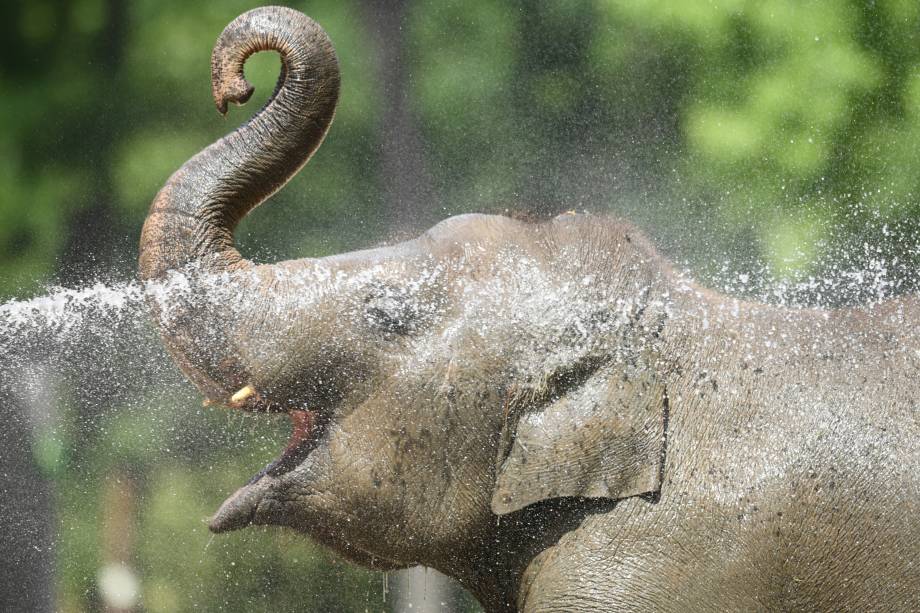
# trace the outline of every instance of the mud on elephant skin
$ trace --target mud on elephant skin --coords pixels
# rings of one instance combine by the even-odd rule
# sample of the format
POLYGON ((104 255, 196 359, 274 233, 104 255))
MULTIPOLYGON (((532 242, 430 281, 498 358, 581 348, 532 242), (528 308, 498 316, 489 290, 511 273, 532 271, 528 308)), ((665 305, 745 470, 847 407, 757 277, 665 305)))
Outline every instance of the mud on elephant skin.
POLYGON ((450 218, 414 240, 371 250, 264 265, 244 260, 232 245, 236 222, 288 181, 318 148, 332 121, 339 90, 337 60, 330 41, 318 24, 292 9, 269 7, 250 11, 233 21, 218 38, 212 59, 213 93, 219 111, 246 100, 253 90, 241 75, 244 61, 256 50, 279 52, 283 67, 274 96, 251 121, 196 155, 172 176, 154 200, 141 239, 140 276, 149 282, 184 274, 186 292, 151 305, 169 352, 208 400, 245 410, 288 413, 292 422, 292 438, 278 459, 227 500, 210 523, 217 533, 260 523, 290 526, 367 566, 387 569, 425 563, 458 579, 490 610, 907 610, 920 608, 920 465, 917 418, 920 305, 915 297, 849 310, 790 309, 738 301, 698 287, 675 272, 631 226, 605 217, 567 214, 539 224, 480 214, 450 218))

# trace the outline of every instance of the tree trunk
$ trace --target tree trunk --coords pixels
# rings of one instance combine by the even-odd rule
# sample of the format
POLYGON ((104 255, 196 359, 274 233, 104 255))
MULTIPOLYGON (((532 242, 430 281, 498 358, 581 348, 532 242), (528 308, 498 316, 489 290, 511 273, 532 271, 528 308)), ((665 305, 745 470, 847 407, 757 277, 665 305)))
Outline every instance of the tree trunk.
POLYGON ((386 223, 400 237, 413 235, 428 225, 436 209, 437 198, 432 179, 427 170, 425 142, 416 117, 411 108, 410 65, 405 36, 407 27, 408 2, 404 0, 366 0, 363 4, 364 20, 373 40, 376 51, 378 95, 381 102, 378 120, 380 128, 378 147, 378 178, 386 223))

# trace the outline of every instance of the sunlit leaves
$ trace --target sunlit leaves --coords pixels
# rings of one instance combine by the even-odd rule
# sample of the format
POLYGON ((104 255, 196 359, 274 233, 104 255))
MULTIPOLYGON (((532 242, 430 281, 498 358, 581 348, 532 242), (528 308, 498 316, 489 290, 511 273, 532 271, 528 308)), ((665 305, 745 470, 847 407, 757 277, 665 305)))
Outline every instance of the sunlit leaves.
POLYGON ((743 0, 724 0, 720 2, 714 2, 710 0, 688 0, 680 2, 674 2, 667 0, 606 0, 599 3, 613 10, 630 20, 651 28, 665 28, 679 30, 684 34, 698 39, 705 45, 716 45, 723 39, 730 27, 732 17, 748 4, 743 0))
POLYGON ((419 108, 426 115, 427 125, 451 139, 460 139, 471 132, 481 138, 494 127, 493 120, 502 112, 514 54, 516 27, 514 14, 501 5, 488 3, 449 2, 438 6, 437 10, 425 10, 420 6, 412 12, 412 47, 418 50, 416 85, 419 108))
POLYGON ((688 112, 686 124, 689 139, 709 158, 726 163, 744 163, 756 158, 761 151, 765 137, 765 130, 761 123, 750 117, 737 111, 712 108, 701 108, 688 112))
MULTIPOLYGON (((802 212, 813 213, 836 194, 841 205, 850 203, 856 175, 863 187, 877 186, 885 196, 909 197, 904 186, 885 190, 899 180, 888 176, 880 166, 898 167, 896 159, 878 161, 879 139, 899 119, 872 110, 901 107, 890 102, 897 66, 884 45, 885 33, 876 29, 890 23, 899 36, 906 36, 906 22, 916 18, 916 9, 899 2, 881 3, 873 10, 831 1, 801 3, 790 0, 667 3, 652 0, 633 2, 601 2, 621 38, 629 40, 639 37, 650 45, 645 51, 626 42, 604 43, 597 51, 608 54, 615 69, 627 70, 631 57, 659 54, 659 62, 678 64, 688 71, 685 75, 680 127, 686 150, 681 166, 686 185, 693 186, 697 194, 683 194, 710 201, 731 223, 754 222, 765 258, 787 271, 808 269, 814 248, 799 247, 805 256, 788 257, 793 241, 814 239, 809 231, 775 232, 777 220, 799 230, 802 212), (712 193, 722 193, 714 203, 712 193), (674 54, 689 51, 687 58, 674 54)), ((905 160, 905 148, 894 145, 898 160, 905 160)), ((905 101, 905 108, 920 102, 905 101)))
POLYGON ((78 177, 64 169, 50 167, 37 171, 33 174, 26 173, 12 145, 0 137, 0 182, 5 186, 0 192, 0 260, 4 267, 0 282, 0 294, 27 291, 48 274, 62 236, 62 203, 73 190, 81 186, 78 177))

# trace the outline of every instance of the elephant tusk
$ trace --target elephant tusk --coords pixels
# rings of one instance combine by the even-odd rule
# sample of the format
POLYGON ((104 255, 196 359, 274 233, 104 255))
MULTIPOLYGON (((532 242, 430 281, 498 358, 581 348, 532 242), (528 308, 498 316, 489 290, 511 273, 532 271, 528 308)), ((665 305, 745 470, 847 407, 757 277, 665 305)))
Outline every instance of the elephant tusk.
POLYGON ((249 398, 255 394, 255 389, 250 385, 248 385, 238 391, 231 396, 231 402, 234 404, 240 404, 244 402, 249 398))

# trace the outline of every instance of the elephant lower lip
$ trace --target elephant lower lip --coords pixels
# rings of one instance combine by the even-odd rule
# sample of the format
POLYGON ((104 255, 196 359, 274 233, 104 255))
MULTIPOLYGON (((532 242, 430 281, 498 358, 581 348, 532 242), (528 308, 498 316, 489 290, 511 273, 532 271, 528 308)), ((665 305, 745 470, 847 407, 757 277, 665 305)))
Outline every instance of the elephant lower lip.
POLYGON ((240 488, 224 502, 209 522, 209 529, 215 533, 220 533, 244 528, 254 523, 259 504, 263 497, 271 488, 275 481, 270 477, 259 476, 246 485, 240 488))

